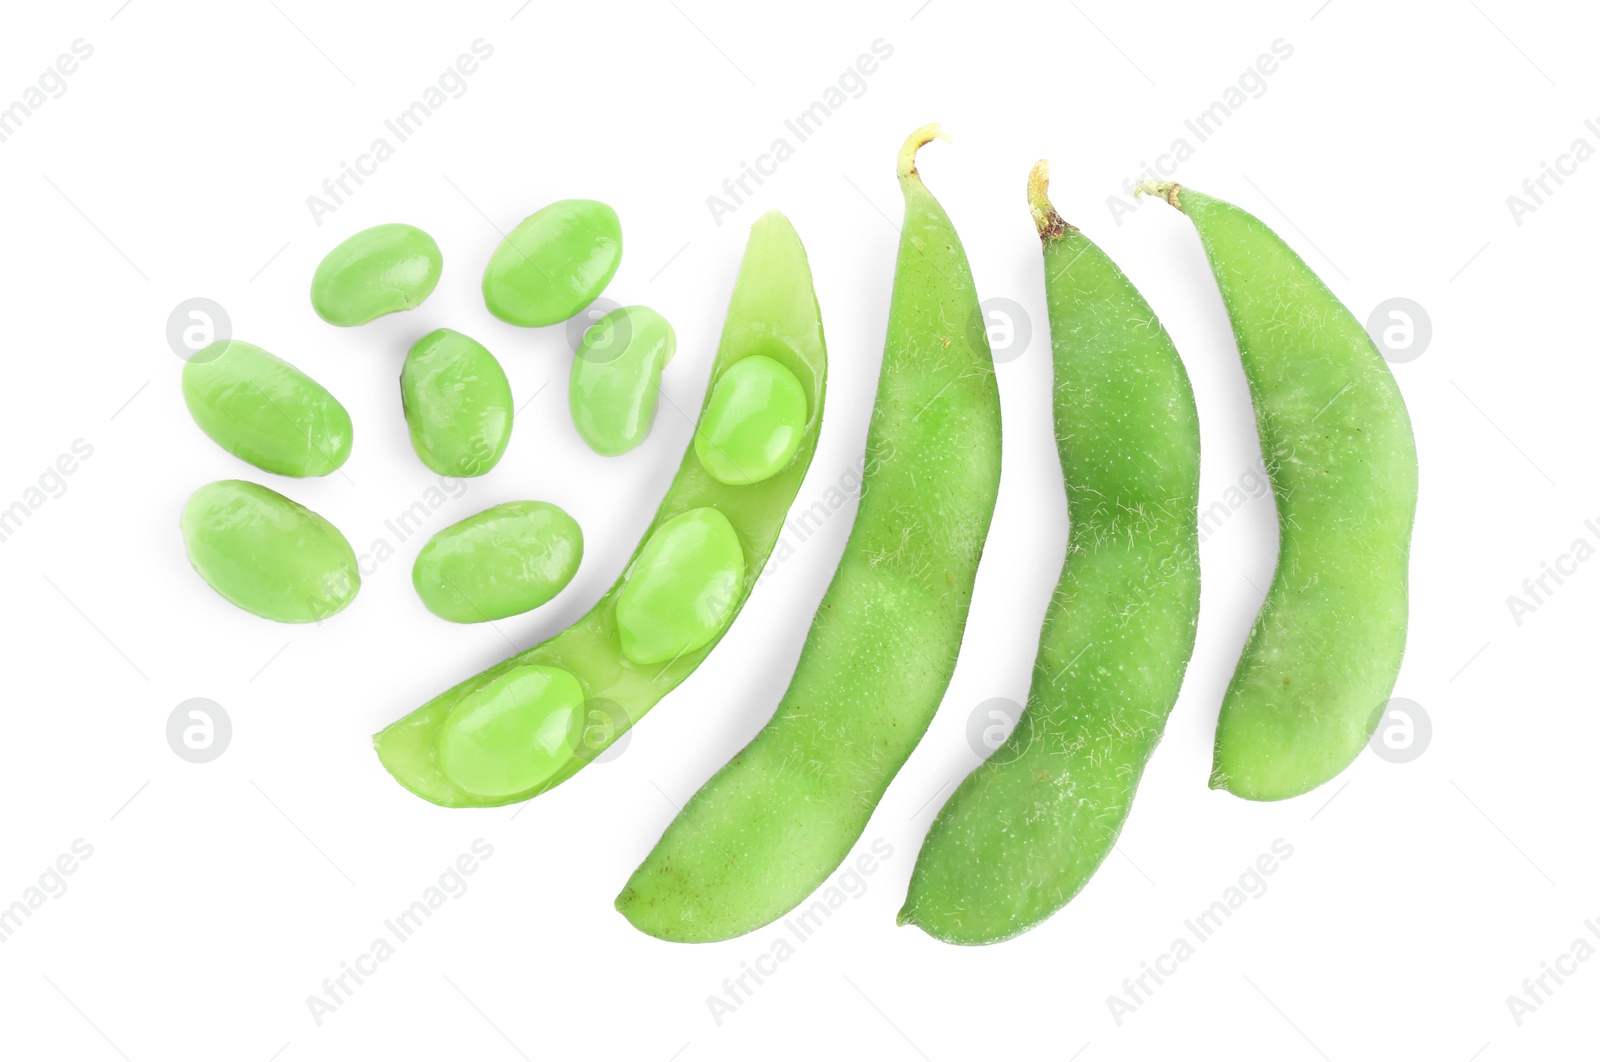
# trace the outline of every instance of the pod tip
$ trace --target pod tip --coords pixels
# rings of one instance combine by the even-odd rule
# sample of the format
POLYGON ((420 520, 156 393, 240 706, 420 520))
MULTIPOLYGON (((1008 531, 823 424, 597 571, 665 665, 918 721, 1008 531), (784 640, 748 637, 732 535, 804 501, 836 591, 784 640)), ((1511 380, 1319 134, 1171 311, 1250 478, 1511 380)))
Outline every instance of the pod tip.
POLYGON ((1161 197, 1170 205, 1176 208, 1180 208, 1179 195, 1181 186, 1176 182, 1167 182, 1146 180, 1135 186, 1135 196, 1153 195, 1161 197))
POLYGON ((1047 160, 1037 161, 1029 174, 1027 192, 1030 209, 1041 241, 1046 243, 1052 239, 1059 239, 1066 231, 1076 231, 1076 227, 1066 222, 1056 211, 1048 198, 1049 168, 1047 160))
POLYGON ((915 163, 916 152, 924 145, 935 139, 951 142, 951 137, 942 130, 938 123, 931 123, 921 127, 911 134, 904 143, 898 156, 897 175, 901 179, 919 176, 915 163))

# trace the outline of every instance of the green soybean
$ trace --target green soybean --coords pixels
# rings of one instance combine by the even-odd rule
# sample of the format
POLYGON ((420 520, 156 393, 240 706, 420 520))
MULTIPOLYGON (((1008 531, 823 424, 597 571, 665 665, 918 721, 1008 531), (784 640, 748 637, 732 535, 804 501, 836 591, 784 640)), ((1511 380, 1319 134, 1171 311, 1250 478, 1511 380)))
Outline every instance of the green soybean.
POLYGON ((311 301, 318 316, 332 324, 346 327, 364 324, 380 316, 417 307, 433 292, 442 271, 442 255, 436 242, 422 229, 399 223, 375 226, 354 234, 331 250, 318 265, 311 282, 311 301))
POLYGON ((1409 548, 1417 496, 1417 460, 1410 420, 1396 382, 1365 329, 1301 258, 1264 223, 1237 207, 1175 184, 1151 183, 1139 190, 1160 195, 1194 222, 1232 324, 1255 410, 1265 466, 1273 487, 1280 531, 1278 565, 1220 708, 1211 785, 1250 799, 1275 800, 1300 795, 1334 778, 1365 748, 1397 678, 1405 645, 1409 548))
POLYGON ((345 537, 323 517, 262 485, 240 480, 223 480, 203 486, 192 495, 181 514, 180 527, 190 562, 198 574, 219 594, 242 609, 275 621, 297 623, 318 621, 338 613, 354 599, 361 583, 356 557, 345 537))
POLYGON ((618 456, 636 447, 650 431, 657 407, 661 374, 675 353, 675 334, 670 324, 659 314, 643 305, 616 308, 591 326, 584 334, 572 365, 569 386, 569 404, 576 429, 593 451, 604 456, 618 456))
POLYGON ((844 860, 894 776, 925 731, 951 679, 998 490, 1000 466, 1000 409, 993 364, 966 255, 949 218, 923 184, 914 164, 917 148, 941 133, 930 125, 914 133, 901 150, 897 175, 906 204, 881 375, 868 433, 866 466, 858 514, 833 581, 822 599, 788 690, 764 729, 688 801, 619 895, 616 907, 640 930, 669 941, 721 941, 757 929, 793 909, 844 860))
POLYGON ((547 603, 569 584, 582 561, 583 537, 578 523, 557 505, 536 501, 518 501, 496 505, 439 531, 421 548, 413 567, 413 584, 424 605, 437 616, 458 623, 482 622, 518 615, 547 603))
POLYGON ((211 344, 194 355, 183 368, 182 385, 186 405, 199 428, 226 451, 263 470, 281 475, 300 477, 327 475, 342 466, 352 450, 352 428, 349 414, 327 389, 287 362, 254 345, 233 339, 211 344))
POLYGON ((440 770, 465 791, 481 798, 499 798, 534 787, 567 762, 583 719, 584 691, 572 673, 557 667, 531 665, 515 667, 463 697, 457 708, 439 730, 440 770), (518 750, 514 757, 502 754, 506 749, 518 750))
MULTIPOLYGON (((509 804, 546 791, 572 776, 632 726, 704 661, 742 606, 775 545, 815 449, 825 391, 826 355, 821 322, 804 249, 786 217, 773 211, 754 223, 711 372, 711 386, 739 360, 759 354, 781 362, 805 385, 810 412, 800 450, 784 469, 759 483, 731 487, 712 478, 690 448, 642 541, 649 545, 659 528, 683 514, 709 508, 724 516, 737 535, 745 571, 727 606, 727 617, 708 642, 662 663, 638 664, 625 654, 618 616, 619 599, 638 568, 638 553, 618 581, 573 627, 449 689, 375 736, 375 747, 383 765, 406 789, 439 805, 458 807, 509 804), (488 795, 468 791, 440 766, 440 730, 472 694, 513 669, 529 665, 559 668, 574 676, 585 695, 578 741, 540 780, 514 791, 488 795)), ((517 740, 478 747, 484 775, 526 759, 528 750, 517 740)), ((546 734, 541 705, 531 703, 519 725, 525 734, 546 734)), ((451 769, 455 777, 479 777, 459 762, 451 769)))
POLYGON ((600 295, 620 265, 622 242, 619 218, 610 206, 593 200, 571 199, 554 202, 520 222, 493 252, 481 285, 487 307, 496 317, 513 324, 531 327, 550 325, 570 318, 600 295))
POLYGON ((701 648, 721 633, 732 614, 732 608, 745 575, 745 563, 737 532, 721 511, 704 506, 679 515, 657 527, 646 541, 623 579, 623 588, 616 601, 616 622, 623 654, 637 665, 658 663, 701 648))
POLYGON ((740 362, 719 380, 694 438, 695 451, 710 473, 721 482, 734 485, 763 480, 788 463, 800 443, 807 413, 805 392, 797 378, 779 362, 756 355, 740 362))
POLYGON ((1133 795, 1177 698, 1194 644, 1201 592, 1198 556, 1199 427, 1191 387, 1174 345, 1150 307, 1107 254, 1057 214, 1046 197, 1047 167, 1041 161, 1029 177, 1029 200, 1041 239, 1054 367, 1053 411, 1070 521, 1065 562, 1044 619, 1028 702, 1010 737, 959 786, 935 819, 920 850, 900 918, 949 943, 980 944, 1007 939, 1044 920, 1075 896, 1110 852, 1129 812, 1133 795))
POLYGON ((450 329, 440 328, 422 337, 410 348, 399 376, 403 406, 413 448, 427 467, 444 475, 466 477, 482 475, 492 469, 504 454, 512 430, 513 408, 511 389, 501 365, 492 353, 472 338, 450 329))

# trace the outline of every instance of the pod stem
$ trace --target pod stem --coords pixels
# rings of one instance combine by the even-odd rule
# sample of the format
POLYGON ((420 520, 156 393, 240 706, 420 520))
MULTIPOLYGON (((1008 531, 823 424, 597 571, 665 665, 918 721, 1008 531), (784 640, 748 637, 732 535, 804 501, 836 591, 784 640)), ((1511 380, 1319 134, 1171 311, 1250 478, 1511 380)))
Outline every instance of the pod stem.
POLYGON ((1179 198, 1181 186, 1176 182, 1150 181, 1142 181, 1135 188, 1135 196, 1154 195, 1159 196, 1175 208, 1181 209, 1179 198))
POLYGON ((936 138, 951 143, 951 137, 943 131, 937 123, 930 123, 918 129, 907 138, 899 152, 897 168, 897 175, 902 181, 913 177, 921 180, 915 164, 916 151, 936 138))
POLYGON ((1053 239, 1059 239, 1068 231, 1077 231, 1076 227, 1065 221, 1056 211, 1048 198, 1049 168, 1047 160, 1040 159, 1034 166, 1028 175, 1027 192, 1030 208, 1041 242, 1046 244, 1053 239))

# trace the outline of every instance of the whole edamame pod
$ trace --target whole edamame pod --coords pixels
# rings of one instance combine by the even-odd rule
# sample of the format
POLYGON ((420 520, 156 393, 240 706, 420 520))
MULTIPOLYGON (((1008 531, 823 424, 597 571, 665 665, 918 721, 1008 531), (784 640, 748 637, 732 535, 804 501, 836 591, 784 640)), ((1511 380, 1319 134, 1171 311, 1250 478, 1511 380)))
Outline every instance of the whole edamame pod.
POLYGON ((1173 183, 1149 182, 1138 190, 1160 195, 1194 222, 1230 317, 1254 406, 1265 466, 1275 495, 1280 533, 1278 565, 1220 709, 1211 785, 1253 800, 1275 800, 1301 795, 1338 775, 1365 748, 1396 681, 1405 645, 1409 548, 1417 497, 1417 457, 1410 421, 1398 385, 1362 325, 1292 249, 1261 221, 1237 207, 1173 183))
POLYGON ((1046 919, 1076 895, 1114 847, 1148 758, 1160 739, 1193 650, 1200 599, 1198 548, 1199 428, 1190 383, 1171 339, 1137 289, 1101 249, 1057 214, 1046 196, 1047 166, 1042 160, 1029 176, 1029 201, 1041 240, 1054 364, 1053 412, 1070 522, 1064 567, 1044 619, 1027 708, 1008 739, 956 789, 931 826, 917 859, 900 919, 947 943, 982 944, 1007 939, 1046 919))
MULTIPOLYGON (((826 371, 825 341, 804 248, 787 218, 774 210, 754 223, 711 374, 708 396, 732 368, 757 355, 777 361, 803 389, 809 403, 802 442, 786 465, 755 481, 732 486, 711 475, 691 444, 643 540, 616 584, 572 628, 455 686, 376 735, 373 742, 382 763, 401 784, 422 798, 449 807, 484 807, 518 802, 554 787, 580 770, 694 671, 733 622, 770 555, 813 455, 822 416, 826 371)), ((750 456, 732 451, 729 459, 749 465, 750 456)))
POLYGON ((1000 406, 991 355, 968 262, 955 229, 916 171, 915 151, 942 132, 932 124, 913 133, 900 151, 897 173, 906 204, 882 369, 868 434, 867 459, 858 514, 834 579, 821 602, 788 690, 765 728, 692 797, 617 897, 617 907, 638 929, 662 939, 689 942, 724 940, 763 927, 800 904, 849 854, 880 798, 927 728, 954 671, 978 566, 996 500, 1000 468, 1000 406))

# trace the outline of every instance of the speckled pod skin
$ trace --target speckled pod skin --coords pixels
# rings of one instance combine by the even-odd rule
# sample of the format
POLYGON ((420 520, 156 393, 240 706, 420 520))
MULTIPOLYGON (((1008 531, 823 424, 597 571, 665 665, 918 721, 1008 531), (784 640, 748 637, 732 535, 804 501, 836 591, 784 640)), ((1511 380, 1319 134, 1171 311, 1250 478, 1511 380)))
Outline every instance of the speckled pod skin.
POLYGON ((1254 800, 1277 800, 1304 794, 1338 775, 1365 747, 1395 684, 1405 646, 1409 547, 1417 498, 1417 456, 1410 421, 1396 381, 1363 327, 1298 255, 1261 221, 1235 206, 1174 184, 1155 189, 1195 223, 1233 327, 1256 415, 1263 456, 1277 505, 1281 544, 1277 568, 1220 709, 1211 786, 1254 800))
POLYGON ((1150 306, 1112 260, 1081 232, 1066 224, 1045 199, 1043 162, 1029 181, 1035 221, 1041 235, 1054 368, 1053 415, 1067 497, 1070 527, 1064 567, 1044 619, 1028 703, 1009 739, 963 781, 937 816, 920 851, 900 919, 947 943, 987 944, 1014 936, 1048 918, 1078 893, 1110 852, 1128 815, 1136 788, 1176 701, 1193 648, 1200 603, 1198 543, 1199 425, 1192 390, 1177 351, 1150 306))

